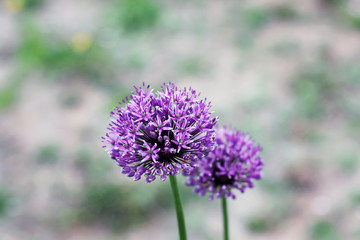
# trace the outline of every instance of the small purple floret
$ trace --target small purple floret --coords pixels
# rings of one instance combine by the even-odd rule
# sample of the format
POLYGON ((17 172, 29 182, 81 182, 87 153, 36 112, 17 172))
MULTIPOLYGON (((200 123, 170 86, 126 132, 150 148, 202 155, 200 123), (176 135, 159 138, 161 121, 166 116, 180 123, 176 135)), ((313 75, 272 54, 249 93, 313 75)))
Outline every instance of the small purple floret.
POLYGON ((200 94, 190 88, 179 89, 172 83, 162 85, 162 91, 154 93, 150 86, 135 87, 135 91, 130 95, 130 99, 123 100, 121 106, 118 106, 110 113, 112 118, 108 128, 108 133, 102 138, 110 157, 115 160, 122 169, 122 173, 137 180, 144 176, 146 183, 150 183, 158 177, 164 182, 168 175, 173 175, 182 172, 188 175, 191 171, 195 163, 214 149, 215 142, 215 138, 213 126, 217 123, 218 118, 212 118, 210 110, 211 104, 205 99, 199 99, 200 94))
POLYGON ((203 196, 208 192, 210 193, 209 200, 211 200, 215 197, 219 198, 223 196, 228 197, 237 198, 233 192, 234 189, 238 189, 243 193, 246 188, 253 188, 253 180, 259 180, 261 177, 261 172, 263 168, 263 163, 262 159, 259 155, 262 149, 260 145, 256 144, 251 138, 250 135, 243 134, 242 132, 223 127, 223 128, 216 128, 216 141, 217 145, 214 151, 208 154, 208 156, 197 162, 197 166, 190 172, 186 185, 195 187, 194 192, 202 196, 203 196))

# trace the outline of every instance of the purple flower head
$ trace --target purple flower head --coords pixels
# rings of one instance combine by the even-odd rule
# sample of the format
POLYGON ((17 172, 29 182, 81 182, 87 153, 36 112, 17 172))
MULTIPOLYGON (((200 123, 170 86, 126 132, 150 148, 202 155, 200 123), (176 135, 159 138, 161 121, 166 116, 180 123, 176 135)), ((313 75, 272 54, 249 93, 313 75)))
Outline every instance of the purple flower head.
POLYGON ((194 192, 202 196, 209 192, 210 194, 209 199, 212 200, 215 195, 218 199, 222 196, 236 198, 232 190, 237 189, 244 193, 246 188, 253 188, 253 180, 257 180, 261 178, 261 171, 263 167, 262 159, 259 155, 262 149, 261 146, 255 143, 250 136, 234 130, 223 127, 224 128, 216 128, 216 140, 217 146, 209 155, 197 163, 196 167, 192 170, 186 183, 186 185, 195 187, 194 192))
POLYGON ((158 175, 163 182, 168 175, 173 175, 182 172, 187 175, 192 169, 195 162, 199 159, 205 156, 214 149, 215 141, 213 126, 217 123, 217 118, 212 118, 210 110, 211 104, 204 99, 200 99, 198 93, 194 90, 190 88, 179 89, 172 83, 162 85, 161 91, 154 93, 150 86, 135 87, 135 91, 125 100, 123 100, 121 106, 117 106, 111 114, 111 122, 108 128, 108 133, 102 138, 106 148, 111 158, 115 160, 122 169, 122 173, 137 180, 144 176, 147 183, 154 181, 158 175))

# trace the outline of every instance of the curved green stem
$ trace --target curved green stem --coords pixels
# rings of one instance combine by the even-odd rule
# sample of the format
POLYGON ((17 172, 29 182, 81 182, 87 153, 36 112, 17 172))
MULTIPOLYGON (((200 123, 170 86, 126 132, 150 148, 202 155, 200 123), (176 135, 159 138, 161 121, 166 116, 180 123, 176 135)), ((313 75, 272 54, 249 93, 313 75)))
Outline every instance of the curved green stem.
POLYGON ((224 238, 222 239, 226 240, 229 240, 229 236, 228 221, 227 204, 227 202, 225 196, 222 196, 222 204, 223 220, 223 228, 224 238))
POLYGON ((186 234, 186 228, 185 223, 183 210, 182 206, 179 192, 177 184, 176 175, 169 175, 171 186, 175 204, 177 217, 178 227, 180 240, 185 240, 187 239, 186 234))

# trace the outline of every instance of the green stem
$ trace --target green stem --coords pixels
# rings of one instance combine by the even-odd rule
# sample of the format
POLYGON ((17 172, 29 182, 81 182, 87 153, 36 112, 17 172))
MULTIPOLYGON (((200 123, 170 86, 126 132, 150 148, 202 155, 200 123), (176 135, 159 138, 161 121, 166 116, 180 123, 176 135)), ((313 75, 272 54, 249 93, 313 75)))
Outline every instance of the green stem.
POLYGON ((227 204, 227 202, 225 196, 222 196, 222 204, 223 220, 223 228, 224 238, 222 239, 226 240, 229 240, 229 236, 228 221, 227 204))
POLYGON ((169 175, 171 186, 175 204, 177 217, 178 227, 180 240, 185 240, 187 239, 186 234, 186 228, 185 223, 183 210, 182 206, 179 192, 177 184, 176 175, 169 175))

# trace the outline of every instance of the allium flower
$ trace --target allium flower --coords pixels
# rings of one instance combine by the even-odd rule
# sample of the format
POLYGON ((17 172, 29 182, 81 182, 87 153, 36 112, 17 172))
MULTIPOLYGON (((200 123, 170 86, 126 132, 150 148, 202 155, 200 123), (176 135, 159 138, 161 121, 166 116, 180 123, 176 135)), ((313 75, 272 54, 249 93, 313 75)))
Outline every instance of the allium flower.
POLYGON ((179 89, 172 83, 162 85, 162 90, 155 94, 149 86, 135 87, 135 91, 121 105, 116 107, 110 114, 112 119, 108 128, 109 132, 103 137, 103 141, 111 158, 115 160, 122 169, 122 173, 137 180, 144 176, 146 177, 146 183, 153 182, 158 175, 163 182, 168 175, 173 175, 182 171, 185 175, 190 172, 195 162, 208 154, 214 147, 214 139, 215 141, 213 126, 217 123, 217 118, 212 118, 209 110, 211 105, 204 99, 199 99, 199 94, 193 89, 179 89))
POLYGON ((257 180, 261 178, 261 171, 263 167, 262 159, 259 155, 262 149, 260 145, 256 144, 249 135, 244 134, 240 131, 232 130, 224 127, 222 128, 216 128, 216 140, 217 146, 210 154, 199 162, 195 169, 191 172, 186 184, 186 185, 195 187, 194 192, 202 196, 209 192, 210 194, 209 198, 211 201, 214 197, 221 198, 222 196, 236 198, 232 190, 237 189, 244 193, 246 188, 253 188, 253 180, 257 180))

